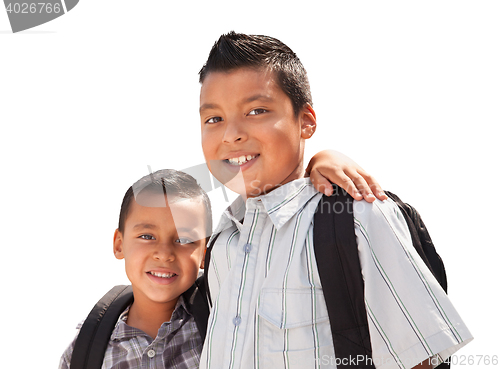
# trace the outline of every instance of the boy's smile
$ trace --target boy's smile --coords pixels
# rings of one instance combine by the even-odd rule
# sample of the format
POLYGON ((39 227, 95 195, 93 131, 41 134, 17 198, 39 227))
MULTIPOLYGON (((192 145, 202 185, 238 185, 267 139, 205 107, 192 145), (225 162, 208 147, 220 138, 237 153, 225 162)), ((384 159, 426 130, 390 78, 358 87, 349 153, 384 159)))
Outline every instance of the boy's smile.
POLYGON ((198 271, 203 261, 206 232, 205 227, 206 212, 202 203, 196 199, 177 199, 165 206, 166 197, 162 194, 149 194, 146 202, 132 200, 125 224, 123 235, 117 229, 114 240, 114 251, 116 258, 125 258, 125 266, 127 275, 133 286, 135 303, 147 303, 150 307, 152 303, 161 304, 173 308, 181 294, 191 287, 198 275, 198 271))
POLYGON ((213 72, 207 75, 201 87, 200 102, 200 110, 203 150, 208 167, 216 178, 234 191, 250 197, 258 196, 268 192, 280 185, 301 177, 304 173, 303 160, 304 140, 312 136, 316 123, 314 111, 308 104, 295 116, 291 100, 275 82, 273 73, 265 69, 240 68, 230 72, 213 72))

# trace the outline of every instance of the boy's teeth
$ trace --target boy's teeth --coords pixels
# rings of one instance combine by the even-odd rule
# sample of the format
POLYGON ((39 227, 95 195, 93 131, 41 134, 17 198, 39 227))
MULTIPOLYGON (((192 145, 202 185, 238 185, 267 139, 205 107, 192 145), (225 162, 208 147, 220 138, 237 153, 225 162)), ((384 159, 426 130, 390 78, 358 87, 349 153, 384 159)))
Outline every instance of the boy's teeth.
POLYGON ((151 272, 149 273, 157 277, 166 278, 170 278, 175 274, 173 273, 161 273, 151 272))
POLYGON ((255 156, 249 155, 243 155, 241 156, 236 158, 232 158, 228 159, 229 163, 235 165, 241 165, 255 158, 255 156))

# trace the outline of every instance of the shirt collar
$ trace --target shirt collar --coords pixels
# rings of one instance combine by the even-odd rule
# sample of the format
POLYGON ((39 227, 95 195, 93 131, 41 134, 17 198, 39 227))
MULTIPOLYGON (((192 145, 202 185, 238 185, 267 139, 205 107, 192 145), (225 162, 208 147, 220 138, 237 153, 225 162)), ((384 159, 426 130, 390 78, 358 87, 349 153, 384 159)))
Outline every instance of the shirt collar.
POLYGON ((239 228, 240 222, 244 217, 246 209, 244 199, 239 195, 234 202, 226 208, 222 214, 221 218, 217 227, 214 233, 214 235, 219 233, 226 229, 230 228, 233 223, 239 228))
MULTIPOLYGON (((142 335, 147 337, 147 334, 141 330, 130 326, 127 323, 128 316, 131 305, 129 305, 122 313, 118 319, 113 332, 109 341, 116 340, 128 339, 133 337, 142 335)), ((171 317, 171 320, 162 324, 162 328, 166 324, 180 319, 184 319, 191 314, 187 308, 184 299, 182 295, 181 295, 178 300, 175 307, 171 317)))
POLYGON ((319 192, 314 189, 309 178, 303 178, 289 182, 267 194, 253 198, 248 198, 245 202, 240 195, 223 213, 220 222, 216 230, 215 234, 231 227, 233 223, 239 230, 241 227, 241 221, 245 215, 247 209, 257 208, 262 205, 276 228, 278 229, 294 216, 297 212, 305 206, 307 202, 319 192))

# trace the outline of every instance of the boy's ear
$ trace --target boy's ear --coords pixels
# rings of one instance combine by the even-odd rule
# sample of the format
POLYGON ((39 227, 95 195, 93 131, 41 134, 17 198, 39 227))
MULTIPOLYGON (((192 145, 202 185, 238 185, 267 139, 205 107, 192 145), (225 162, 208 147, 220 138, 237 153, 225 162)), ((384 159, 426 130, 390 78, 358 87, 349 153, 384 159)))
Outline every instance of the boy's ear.
POLYGON ((310 104, 306 103, 301 113, 301 137, 304 139, 309 139, 314 133, 316 129, 316 115, 314 110, 310 104))
MULTIPOLYGON (((206 246, 203 251, 203 255, 200 265, 200 269, 204 269, 205 259, 206 253, 206 249, 207 251, 206 246)), ((206 244, 208 244, 208 241, 210 237, 207 237, 206 240, 206 244)))
POLYGON ((123 250, 122 251, 123 240, 123 236, 121 232, 117 229, 116 229, 114 233, 113 242, 113 252, 115 256, 115 258, 120 259, 124 259, 123 250))

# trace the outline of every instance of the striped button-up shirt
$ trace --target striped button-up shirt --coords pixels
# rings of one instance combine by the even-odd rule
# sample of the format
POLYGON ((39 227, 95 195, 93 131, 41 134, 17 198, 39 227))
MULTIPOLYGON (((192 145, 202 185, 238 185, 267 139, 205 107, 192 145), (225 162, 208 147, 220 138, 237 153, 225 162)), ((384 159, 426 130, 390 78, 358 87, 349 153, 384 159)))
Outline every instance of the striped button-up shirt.
MULTIPOLYGON (((321 195, 313 187, 308 179, 300 179, 289 183, 263 196, 246 200, 238 199, 224 212, 217 231, 221 232, 213 248, 210 261, 208 280, 213 302, 200 367, 215 369, 246 368, 307 368, 336 367, 336 361, 328 315, 316 264, 313 246, 313 217, 321 195)), ((392 200, 378 201, 372 204, 363 201, 354 203, 355 230, 365 286, 365 300, 373 353, 373 362, 377 368, 410 368, 429 357, 434 357, 435 363, 445 359, 473 338, 442 289, 413 248, 411 238, 402 214, 392 200)))
MULTIPOLYGON (((202 340, 193 317, 187 310, 182 296, 181 296, 172 315, 171 320, 162 324, 155 339, 153 339, 143 331, 130 326, 126 324, 129 308, 122 313, 110 338, 102 366, 103 369, 119 368, 136 369, 142 368, 161 369, 171 368, 180 369, 195 369, 199 368, 199 362, 202 346, 202 340)), ((61 359, 59 369, 70 369, 71 358, 76 338, 64 353, 61 359)))

